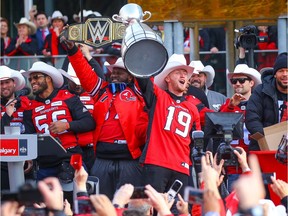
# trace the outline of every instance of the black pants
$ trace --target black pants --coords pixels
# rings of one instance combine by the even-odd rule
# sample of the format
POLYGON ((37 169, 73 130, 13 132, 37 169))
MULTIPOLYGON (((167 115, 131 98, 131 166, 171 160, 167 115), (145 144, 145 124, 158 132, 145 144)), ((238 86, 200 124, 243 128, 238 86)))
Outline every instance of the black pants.
MULTIPOLYGON (((161 193, 167 192, 172 185, 173 183, 176 179, 180 180, 183 184, 181 189, 179 192, 183 198, 184 194, 184 190, 185 188, 188 184, 188 175, 182 173, 166 168, 154 165, 146 164, 148 165, 144 165, 143 174, 144 185, 150 184, 155 190, 161 193)), ((175 201, 171 209, 171 211, 174 215, 178 215, 178 211, 176 205, 178 198, 176 195, 175 201)), ((157 215, 157 211, 156 213, 155 211, 153 215, 157 215)))
POLYGON ((111 201, 116 190, 120 188, 123 184, 129 183, 135 186, 140 186, 142 178, 142 168, 139 164, 138 158, 137 160, 111 159, 104 159, 96 158, 93 166, 91 170, 91 175, 99 178, 99 192, 108 196, 111 201))
POLYGON ((89 147, 81 147, 82 151, 82 155, 83 161, 85 164, 86 165, 88 174, 90 175, 90 171, 92 168, 95 161, 95 155, 94 151, 93 146, 89 147))
POLYGON ((172 185, 173 183, 176 179, 180 180, 183 184, 183 185, 179 193, 180 193, 183 198, 184 190, 184 189, 188 184, 188 175, 179 172, 166 168, 154 165, 146 164, 148 165, 144 165, 143 174, 144 185, 150 184, 154 189, 161 193, 167 192, 172 185))

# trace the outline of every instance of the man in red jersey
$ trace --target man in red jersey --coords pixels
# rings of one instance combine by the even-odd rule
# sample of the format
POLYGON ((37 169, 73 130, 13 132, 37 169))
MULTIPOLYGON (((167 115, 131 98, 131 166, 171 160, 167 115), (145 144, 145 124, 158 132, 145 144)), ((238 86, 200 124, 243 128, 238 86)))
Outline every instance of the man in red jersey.
POLYGON ((68 152, 63 157, 56 154, 52 157, 45 157, 38 159, 39 170, 38 170, 37 175, 38 181, 49 176, 55 176, 66 183, 69 183, 73 178, 74 171, 72 169, 72 176, 70 176, 69 162, 71 155, 77 153, 81 154, 82 152, 78 144, 76 133, 89 131, 95 129, 95 123, 91 115, 81 102, 78 96, 72 94, 67 90, 58 90, 63 84, 63 76, 55 67, 39 61, 34 63, 28 71, 21 73, 26 77, 27 77, 31 85, 35 100, 31 100, 31 106, 29 110, 24 111, 23 121, 25 128, 25 133, 31 134, 36 133, 49 134, 59 140, 63 147, 68 152), (59 172, 59 166, 69 172, 59 172))
POLYGON ((159 192, 166 192, 176 179, 180 180, 184 184, 181 191, 187 186, 188 182, 190 158, 190 154, 191 132, 194 126, 196 130, 201 130, 199 114, 195 105, 185 99, 184 93, 186 89, 188 81, 192 74, 193 68, 187 65, 184 55, 173 54, 169 59, 167 64, 163 71, 155 77, 155 82, 148 78, 137 78, 138 83, 145 99, 146 105, 149 111, 149 120, 147 134, 146 144, 139 162, 144 163, 143 177, 145 185, 150 184, 159 192))
MULTIPOLYGON (((130 183, 137 187, 142 184, 142 168, 139 164, 138 160, 141 154, 141 147, 145 142, 144 136, 137 136, 135 132, 135 127, 138 123, 138 118, 143 115, 144 109, 144 103, 141 94, 134 84, 134 78, 125 68, 122 58, 119 58, 114 65, 107 66, 111 73, 110 78, 111 82, 107 82, 98 76, 84 58, 80 50, 79 51, 73 42, 65 41, 68 49, 68 57, 83 87, 93 98, 95 102, 94 107, 94 118, 96 122, 96 129, 94 133, 94 140, 96 143, 96 159, 91 171, 92 175, 98 177, 100 181, 100 193, 107 195, 111 200, 116 189, 120 188, 123 184, 130 183)), ((138 131, 145 131, 138 128, 138 131)), ((144 128, 147 125, 143 124, 144 128)))
MULTIPOLYGON (((4 134, 4 126, 16 126, 20 127, 20 132, 23 133, 24 129, 22 124, 23 118, 23 111, 29 107, 30 101, 27 96, 21 96, 16 98, 16 92, 19 91, 25 87, 25 80, 19 71, 13 70, 6 66, 0 66, 0 79, 1 101, 1 114, 0 118, 1 126, 1 134, 4 134)), ((7 163, 1 161, 1 190, 9 189, 9 185, 8 170, 7 163)), ((31 161, 26 161, 26 168, 25 173, 29 172, 32 167, 31 161)), ((26 178, 29 176, 25 176, 26 178)))

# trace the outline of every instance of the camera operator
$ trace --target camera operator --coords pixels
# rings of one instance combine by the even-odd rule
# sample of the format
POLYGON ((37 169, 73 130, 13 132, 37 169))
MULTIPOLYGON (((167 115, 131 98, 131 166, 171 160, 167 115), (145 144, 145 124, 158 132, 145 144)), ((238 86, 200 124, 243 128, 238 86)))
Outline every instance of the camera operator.
MULTIPOLYGON (((235 94, 230 98, 226 100, 226 102, 220 109, 221 112, 236 112, 245 113, 247 102, 252 94, 252 90, 259 84, 261 83, 261 76, 259 72, 253 68, 249 68, 246 64, 239 64, 235 67, 234 71, 227 74, 227 78, 232 86, 234 90, 235 94)), ((248 138, 249 134, 244 122, 244 128, 243 126, 244 134, 243 139, 237 140, 233 140, 230 144, 234 147, 238 146, 241 147, 247 151, 248 150, 249 140, 248 138)), ((228 179, 228 191, 231 192, 231 186, 234 181, 239 177, 239 173, 235 167, 227 167, 228 179)))

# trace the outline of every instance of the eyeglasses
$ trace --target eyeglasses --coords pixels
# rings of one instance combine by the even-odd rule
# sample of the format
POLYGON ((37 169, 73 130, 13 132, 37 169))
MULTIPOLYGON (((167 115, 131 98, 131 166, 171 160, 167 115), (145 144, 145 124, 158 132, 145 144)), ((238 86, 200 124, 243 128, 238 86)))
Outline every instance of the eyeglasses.
POLYGON ((46 77, 46 75, 32 75, 34 76, 30 76, 28 79, 30 83, 32 80, 37 80, 41 77, 46 77))
POLYGON ((236 84, 238 81, 240 84, 244 84, 246 81, 250 81, 252 79, 248 78, 235 78, 233 79, 234 78, 230 79, 230 80, 232 84, 236 84))

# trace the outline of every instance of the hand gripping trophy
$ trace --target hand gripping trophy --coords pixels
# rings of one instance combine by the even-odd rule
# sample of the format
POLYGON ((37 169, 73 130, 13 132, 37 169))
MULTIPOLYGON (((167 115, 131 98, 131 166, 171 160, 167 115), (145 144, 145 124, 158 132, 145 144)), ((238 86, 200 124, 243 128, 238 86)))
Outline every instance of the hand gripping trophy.
POLYGON ((130 73, 137 77, 143 78, 157 75, 159 73, 163 70, 166 65, 168 58, 168 54, 166 49, 163 44, 161 37, 157 34, 147 25, 143 23, 151 17, 151 13, 147 11, 143 13, 142 9, 138 4, 130 3, 125 5, 120 9, 119 14, 114 14, 111 18, 118 23, 111 22, 113 21, 108 18, 99 17, 95 18, 91 18, 82 23, 71 24, 66 30, 61 32, 60 38, 63 36, 71 41, 82 43, 98 48, 106 44, 112 43, 115 40, 123 38, 122 42, 121 53, 125 66, 130 73), (142 19, 146 16, 148 17, 144 20, 142 19))
POLYGON ((168 58, 168 54, 166 49, 163 44, 161 37, 154 32, 149 26, 143 23, 143 22, 148 20, 151 16, 151 13, 148 11, 143 12, 141 7, 138 4, 130 3, 125 5, 120 9, 119 14, 113 14, 112 19, 117 22, 120 22, 127 26, 123 39, 122 43, 121 52, 122 57, 124 61, 124 64, 128 71, 136 77, 147 77, 154 76, 161 72, 165 66, 167 62, 168 58), (143 18, 147 15, 148 16, 144 21, 143 18))

